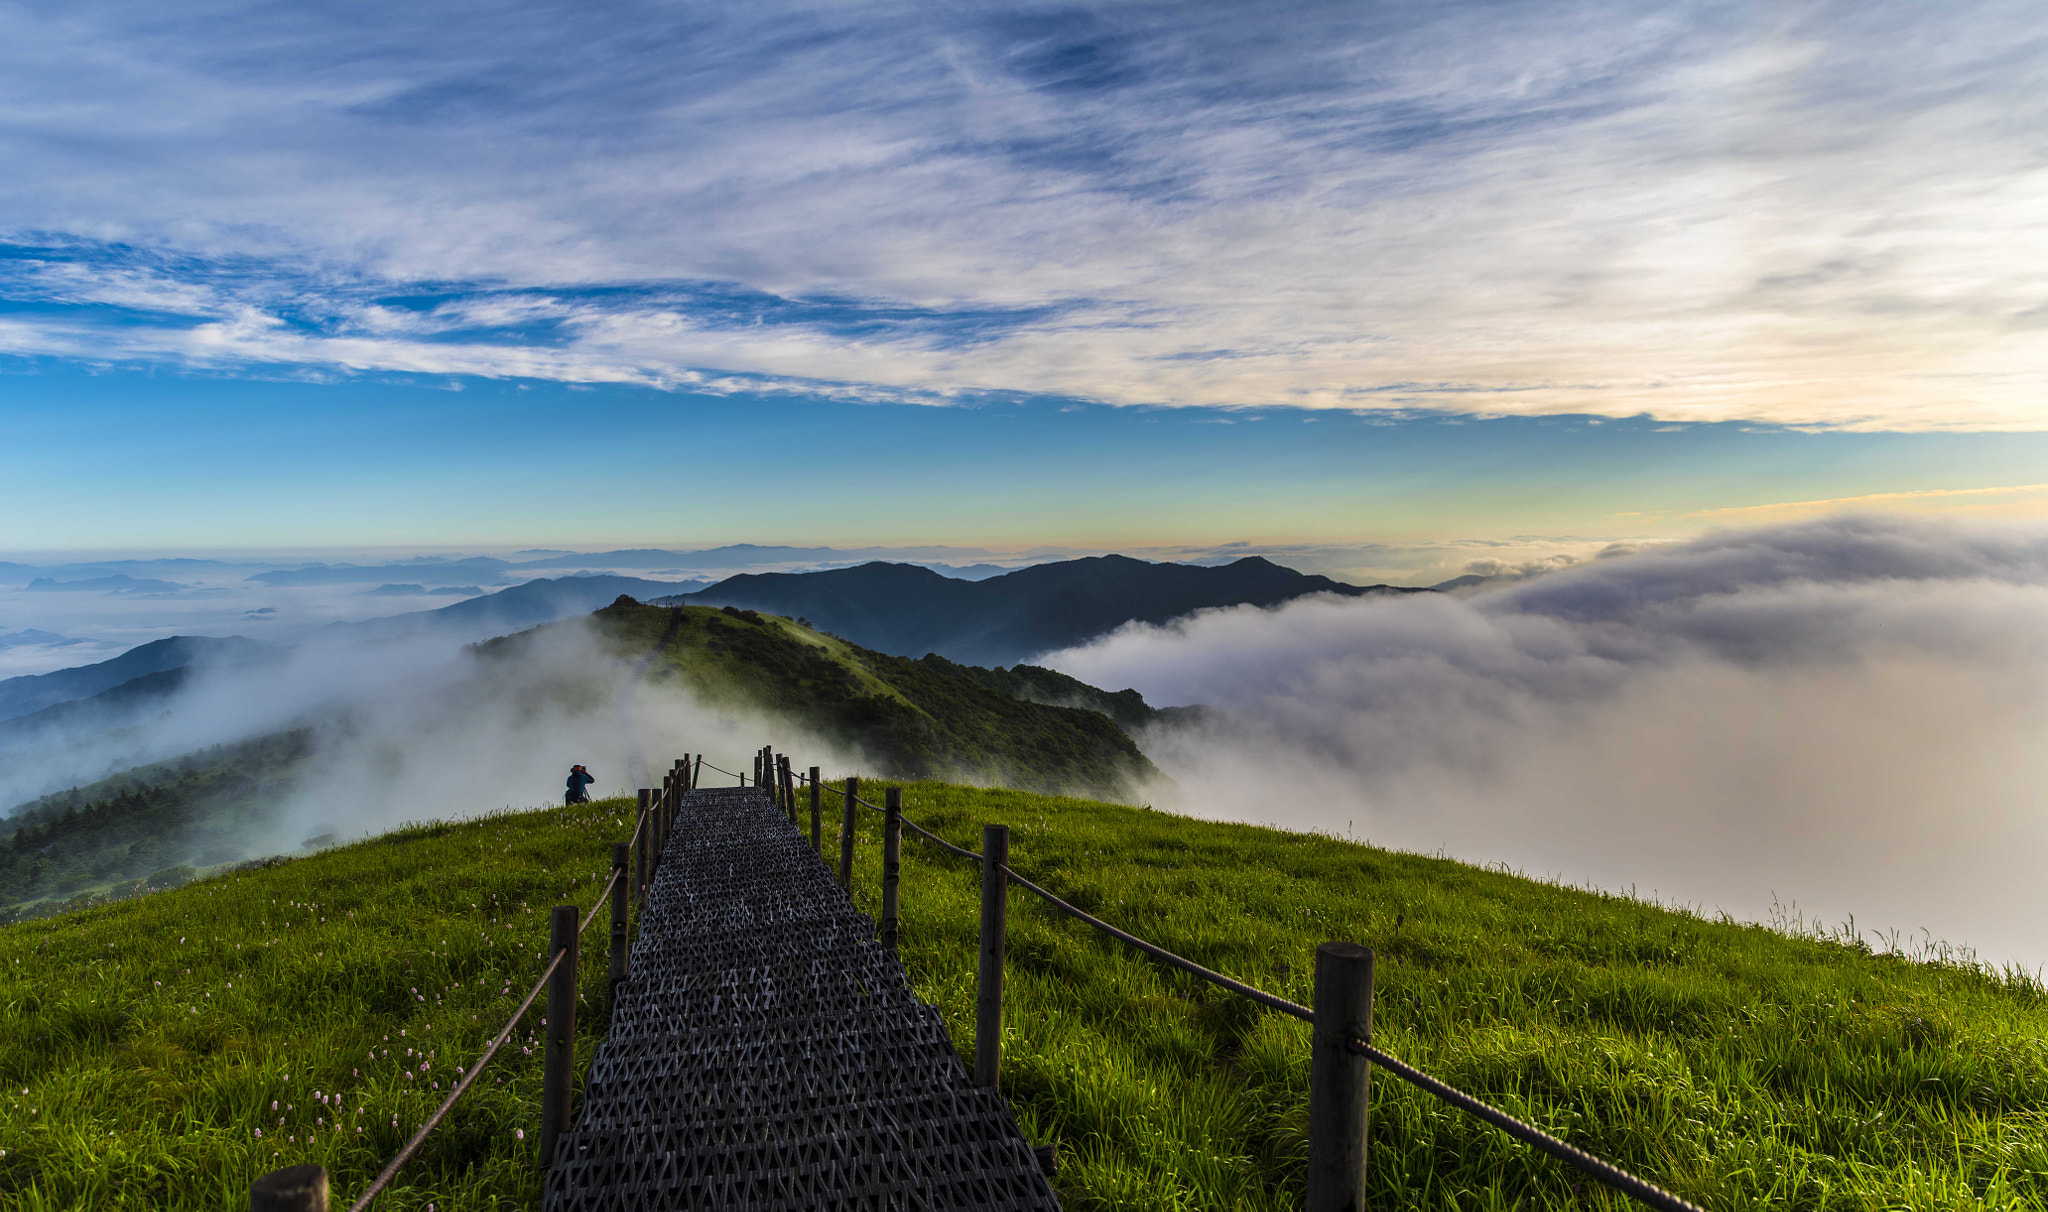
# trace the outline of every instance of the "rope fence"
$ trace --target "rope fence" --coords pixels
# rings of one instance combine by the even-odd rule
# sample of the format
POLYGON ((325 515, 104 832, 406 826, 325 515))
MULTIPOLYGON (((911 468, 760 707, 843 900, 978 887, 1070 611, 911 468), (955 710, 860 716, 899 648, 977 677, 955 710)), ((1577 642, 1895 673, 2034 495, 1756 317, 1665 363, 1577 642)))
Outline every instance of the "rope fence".
MULTIPOLYGON (((627 898, 630 871, 644 903, 649 876, 659 859, 658 840, 664 837, 684 794, 695 783, 688 759, 678 759, 660 790, 641 788, 635 826, 626 843, 613 844, 611 871, 588 913, 579 919, 576 905, 556 906, 550 913, 549 958, 532 987, 460 1081, 346 1210, 365 1212, 467 1093, 544 991, 548 996, 539 1146, 541 1167, 549 1166, 555 1140, 569 1126, 573 1089, 578 940, 607 907, 611 909, 610 977, 613 988, 627 976, 629 928, 627 898)), ((330 1183, 324 1167, 298 1164, 260 1177, 250 1189, 251 1212, 328 1212, 330 1183)))
POLYGON ((558 951, 546 966, 541 975, 513 1015, 463 1078, 435 1111, 349 1208, 349 1212, 363 1212, 393 1179, 401 1168, 416 1152, 483 1070, 548 984, 566 956, 567 951, 558 951))
MULTIPOLYGON (((1376 1065, 1449 1104, 1475 1116, 1603 1184, 1661 1212, 1705 1212, 1697 1206, 1403 1062, 1370 1043, 1371 951, 1339 942, 1319 948, 1317 974, 1318 989, 1324 984, 1325 967, 1363 969, 1363 997, 1350 999, 1361 1004, 1367 1032, 1316 1033, 1314 1046, 1321 1052, 1337 1051, 1366 1062, 1355 1075, 1338 1072, 1338 1081, 1349 1075, 1355 1088, 1351 1099, 1333 1091, 1320 1100, 1311 1093, 1310 1210, 1363 1206, 1365 1097, 1369 1089, 1369 1065, 1376 1065), (1318 1141, 1333 1134, 1316 1131, 1317 1102, 1356 1103, 1356 1143, 1350 1150, 1343 1147, 1348 1141, 1326 1143, 1319 1158, 1318 1141), (1328 1154, 1356 1152, 1355 1165, 1335 1167, 1344 1173, 1329 1174, 1328 1154), (1324 953, 1333 948, 1347 949, 1332 962, 1324 953), (1357 1203, 1344 1202, 1355 1191, 1357 1203)), ((993 868, 1001 882, 1023 888, 1059 911, 1163 963, 1227 991, 1313 1025, 1319 1020, 1316 1011, 1209 969, 1091 915, 1030 880, 1003 860, 993 868)), ((963 849, 901 815, 897 790, 891 788, 881 808, 855 795, 851 802, 881 814, 953 854, 988 867, 986 854, 963 849)), ((1007 827, 985 826, 984 853, 1000 847, 1007 858, 1007 827)), ((981 1069, 983 1038, 1000 1038, 1000 1018, 977 1032, 977 1071, 981 1069)), ((985 896, 982 955, 990 954, 988 909, 985 896)), ((1333 1066, 1311 1063, 1312 1078, 1333 1066)), ((824 789, 846 797, 840 789, 824 783, 824 789)))
MULTIPOLYGON (((1328 942, 1318 947, 1313 1008, 1299 1005, 1196 963, 1089 914, 1018 872, 1009 862, 1008 827, 985 824, 981 852, 966 849, 901 815, 901 789, 888 787, 880 807, 860 797, 858 777, 848 777, 843 788, 824 783, 817 767, 798 773, 787 757, 766 746, 756 753, 751 779, 694 755, 676 761, 659 789, 640 789, 637 822, 628 842, 614 846, 611 873, 590 911, 579 920, 576 906, 557 906, 550 915, 550 958, 529 992, 459 1083, 347 1210, 365 1212, 468 1091, 545 990, 549 995, 539 1165, 550 1166, 555 1139, 569 1127, 573 1100, 577 941, 609 903, 612 910, 610 972, 613 988, 628 976, 628 887, 634 887, 644 908, 650 881, 684 795, 696 787, 705 769, 763 788, 794 824, 798 821, 798 786, 808 787, 811 842, 823 860, 821 792, 829 790, 842 799, 839 881, 851 890, 856 807, 884 816, 880 942, 893 951, 897 941, 901 834, 905 829, 951 854, 978 864, 982 874, 981 932, 977 983, 975 1081, 994 1090, 999 1084, 1007 887, 1017 885, 1063 914, 1197 979, 1311 1025, 1307 1210, 1330 1212, 1365 1207, 1365 1166, 1371 1069, 1380 1068, 1659 1212, 1703 1212, 1696 1206, 1407 1064, 1371 1044, 1373 953, 1352 943, 1328 942)), ((251 1189, 251 1212, 327 1212, 326 1171, 315 1164, 267 1173, 251 1189)))

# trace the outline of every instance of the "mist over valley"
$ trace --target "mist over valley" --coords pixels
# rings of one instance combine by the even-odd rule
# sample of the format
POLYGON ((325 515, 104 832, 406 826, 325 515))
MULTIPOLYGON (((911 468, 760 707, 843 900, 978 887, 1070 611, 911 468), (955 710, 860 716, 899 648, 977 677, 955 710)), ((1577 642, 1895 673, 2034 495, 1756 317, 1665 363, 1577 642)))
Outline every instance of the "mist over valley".
MULTIPOLYGON (((1330 832, 1756 920, 1847 922, 1887 947, 1958 945, 1994 961, 2037 965, 2044 950, 2024 872, 2043 846, 2036 739, 2047 724, 2048 539, 2029 526, 1967 526, 1869 514, 1466 575, 1436 592, 1342 585, 1251 558, 1200 567, 1090 556, 966 582, 902 562, 729 578, 709 588, 606 574, 536 580, 436 609, 325 623, 291 646, 239 637, 151 642, 114 661, 0 683, 0 787, 20 806, 148 764, 300 730, 309 740, 234 831, 245 857, 386 829, 431 802, 482 811, 545 800, 562 767, 582 760, 617 790, 646 784, 667 734, 745 742, 790 728, 852 768, 930 774, 933 751, 884 742, 852 717, 808 712, 801 693, 764 690, 743 660, 692 680, 649 680, 643 656, 590 636, 579 621, 619 597, 803 621, 797 633, 972 675, 1010 699, 1085 710, 1142 750, 1155 773, 1090 780, 955 754, 946 773, 973 781, 1082 790, 1208 816, 1330 832), (540 625, 510 658, 465 646, 540 625)), ((928 725, 955 708, 907 698, 928 725)))

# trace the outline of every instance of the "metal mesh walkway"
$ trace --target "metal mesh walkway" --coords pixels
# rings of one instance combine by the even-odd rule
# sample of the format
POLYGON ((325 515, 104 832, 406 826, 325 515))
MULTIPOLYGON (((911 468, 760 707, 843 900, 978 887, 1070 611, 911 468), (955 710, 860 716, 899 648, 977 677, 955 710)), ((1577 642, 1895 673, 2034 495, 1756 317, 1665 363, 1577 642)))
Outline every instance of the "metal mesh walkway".
POLYGON ((1058 1210, 1058 1204, 1002 1097, 970 1083, 936 1010, 917 1001, 896 958, 876 942, 875 930, 763 788, 702 789, 685 795, 643 911, 627 980, 617 989, 609 1035, 593 1057, 574 1129, 561 1137, 545 1188, 547 1212, 625 1209, 810 1210, 1058 1210))

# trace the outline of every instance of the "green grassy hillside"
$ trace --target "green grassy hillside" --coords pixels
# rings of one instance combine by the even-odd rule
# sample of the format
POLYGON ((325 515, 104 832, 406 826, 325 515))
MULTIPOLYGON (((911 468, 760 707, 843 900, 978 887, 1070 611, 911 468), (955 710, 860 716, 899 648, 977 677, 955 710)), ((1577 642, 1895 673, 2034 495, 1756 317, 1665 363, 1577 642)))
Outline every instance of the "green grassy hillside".
MULTIPOLYGON (((1378 950, 1377 1042, 1392 1053, 1713 1209, 2042 1208, 2048 1196, 2048 1003, 2039 984, 1678 912, 1443 860, 1274 830, 1196 822, 1149 810, 930 784, 905 787, 906 813, 957 843, 978 848, 982 822, 1010 824, 1013 866, 1074 903, 1188 957, 1306 1004, 1316 944, 1351 939, 1378 950)), ((1071 1209, 1298 1209, 1305 1138, 1307 1032, 1303 1025, 1161 967, 1013 890, 1005 1084, 1030 1135, 1062 1142, 1061 1191, 1071 1209)), ((1375 1080, 1370 1175, 1375 1208, 1630 1207, 1556 1163, 1388 1076, 1375 1080)), ((907 837, 902 881, 903 953, 921 990, 944 1008, 958 1045, 972 1040, 978 878, 974 866, 907 837)), ((863 823, 858 895, 877 904, 879 823, 863 823)))
POLYGON ((214 746, 177 759, 138 767, 92 784, 23 804, 0 823, 0 921, 82 905, 94 897, 117 897, 190 879, 197 866, 217 865, 244 857, 247 831, 268 821, 282 792, 289 787, 311 747, 310 731, 297 730, 225 746, 214 746))
MULTIPOLYGON (((866 651, 786 619, 738 611, 644 607, 626 600, 592 616, 619 656, 637 661, 663 640, 662 653, 644 672, 657 681, 681 682, 702 700, 766 710, 858 747, 889 773, 948 776, 1044 789, 1075 790, 1116 798, 1156 772, 1110 715, 1134 726, 1156 716, 1134 691, 1108 694, 1049 670, 982 670, 931 657, 914 661, 866 651)), ((244 859, 305 767, 321 730, 337 726, 337 716, 325 713, 296 729, 153 763, 19 806, 0 822, 0 921, 75 909, 182 881, 200 870, 244 859)), ((570 701, 599 699, 614 689, 604 668, 591 685, 535 682, 534 692, 570 701)), ((484 661, 515 661, 542 633, 539 629, 476 646, 484 661)), ((180 669, 139 679, 110 694, 159 678, 177 681, 188 671, 180 669)))
MULTIPOLYGON (((1378 1042, 1392 1052, 1715 1209, 2036 1208, 2048 1205, 2048 1001, 2033 983, 1700 917, 1423 856, 1080 800, 916 782, 905 786, 906 812, 958 842, 977 846, 982 821, 1010 824, 1014 865, 1075 902, 1201 962, 1305 1002, 1315 944, 1348 937, 1379 949, 1378 1042)), ((343 1196, 358 1191, 495 1027, 538 968, 548 904, 582 902, 628 822, 622 803, 423 828, 78 914, 0 928, 0 1208, 215 1208, 235 1205, 256 1173, 294 1161, 327 1163, 343 1196)), ((1069 1209, 1277 1209, 1298 1207, 1306 1093, 1306 1028, 1158 967, 1013 891, 1005 1084, 1029 1135, 1063 1145, 1059 1190, 1069 1209)), ((1563 1168, 1389 1078, 1375 1082, 1372 1173, 1376 1207, 1622 1207, 1563 1168)), ((453 1116, 382 1207, 449 1210, 537 1206, 531 1144, 539 1057, 515 1048, 453 1116)), ((973 867, 905 838, 903 954, 922 995, 943 1008, 958 1046, 971 1051, 976 880, 973 867)), ((856 896, 872 907, 880 849, 873 817, 861 826, 856 896)), ((602 1024, 602 982, 585 980, 584 1056, 602 1024)))
MULTIPOLYGON (((247 1186, 264 1171, 308 1160, 327 1165, 350 1200, 444 1096, 539 973, 550 905, 589 902, 615 843, 629 836, 632 808, 623 801, 499 816, 457 825, 428 825, 262 869, 236 871, 172 890, 68 915, 0 927, 0 1209, 216 1209, 247 1206, 247 1186)), ((380 1209, 537 1207, 535 1157, 542 1007, 442 1127, 380 1209)), ((601 959, 583 968, 582 1058, 603 1028, 603 921, 584 937, 601 959)))
MULTIPOLYGON (((624 658, 660 649, 646 676, 682 684, 701 701, 753 708, 778 715, 855 747, 886 772, 911 777, 951 777, 1038 790, 1076 791, 1117 799, 1158 773, 1116 722, 1096 710, 1025 701, 941 657, 916 660, 869 651, 790 619, 735 609, 645 606, 625 599, 590 616, 600 634, 624 658)), ((479 646, 484 654, 515 660, 536 633, 523 633, 479 646)))

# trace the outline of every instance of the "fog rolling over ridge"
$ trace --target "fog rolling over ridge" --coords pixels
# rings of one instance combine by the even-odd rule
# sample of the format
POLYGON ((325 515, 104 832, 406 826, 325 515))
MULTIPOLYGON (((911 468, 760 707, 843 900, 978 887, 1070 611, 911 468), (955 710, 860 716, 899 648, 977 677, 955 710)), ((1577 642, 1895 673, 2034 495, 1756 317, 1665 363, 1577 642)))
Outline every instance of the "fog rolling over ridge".
POLYGON ((0 756, 0 786, 9 806, 50 790, 91 781, 135 764, 297 728, 310 728, 311 754, 255 832, 237 841, 249 856, 294 850, 307 838, 326 833, 345 841, 414 820, 463 818, 506 807, 559 803, 569 765, 582 762, 598 777, 592 795, 630 794, 633 788, 658 784, 661 771, 686 750, 738 755, 768 741, 794 746, 821 764, 859 765, 858 756, 791 726, 725 704, 708 708, 673 685, 654 686, 639 678, 636 657, 603 644, 583 618, 542 627, 521 646, 517 660, 495 659, 442 637, 413 636, 393 641, 307 644, 264 664, 197 669, 143 724, 116 732, 79 735, 33 753, 0 756))
POLYGON ((410 819, 466 817, 508 806, 559 803, 570 764, 585 763, 596 777, 592 797, 633 793, 633 788, 659 785, 662 772, 687 750, 730 761, 768 741, 792 748, 811 763, 859 765, 856 755, 789 724, 725 705, 708 707, 672 685, 657 686, 638 677, 637 660, 605 646, 585 620, 569 620, 539 630, 512 660, 465 652, 428 674, 355 699, 332 728, 324 729, 308 776, 280 810, 280 841, 331 831, 345 838, 376 832, 410 819))
POLYGON ((1812 917, 1974 947, 1985 959, 2037 968, 2048 958, 2048 744, 2048 528, 1949 525, 1891 516, 1849 516, 1620 554, 1489 594, 1366 600, 1304 599, 1272 609, 1226 608, 1160 626, 1133 626, 1043 661, 1096 686, 1134 686, 1155 704, 1205 703, 1218 709, 1204 725, 1143 737, 1148 754, 1181 786, 1159 802, 1198 815, 1333 831, 1404 849, 1431 850, 1762 920, 1776 901, 1812 917))

